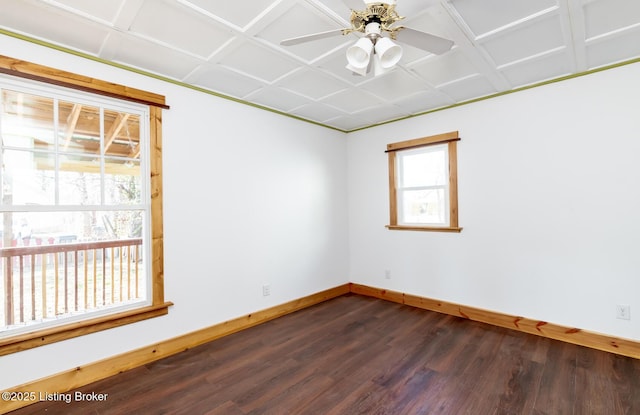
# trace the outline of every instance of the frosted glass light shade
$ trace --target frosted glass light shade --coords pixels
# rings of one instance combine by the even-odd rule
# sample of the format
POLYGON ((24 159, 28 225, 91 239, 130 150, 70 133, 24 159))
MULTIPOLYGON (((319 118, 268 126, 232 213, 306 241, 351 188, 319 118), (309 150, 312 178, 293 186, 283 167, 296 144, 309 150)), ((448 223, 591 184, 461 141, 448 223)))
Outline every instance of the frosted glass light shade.
POLYGON ((375 53, 379 56, 380 60, 380 66, 384 69, 388 69, 394 66, 398 63, 402 56, 402 48, 390 39, 388 38, 379 38, 376 43, 375 48, 375 53))
POLYGON ((348 64, 356 68, 364 68, 366 69, 369 64, 370 57, 373 51, 373 44, 369 38, 363 37, 358 40, 354 45, 348 48, 346 53, 348 64))

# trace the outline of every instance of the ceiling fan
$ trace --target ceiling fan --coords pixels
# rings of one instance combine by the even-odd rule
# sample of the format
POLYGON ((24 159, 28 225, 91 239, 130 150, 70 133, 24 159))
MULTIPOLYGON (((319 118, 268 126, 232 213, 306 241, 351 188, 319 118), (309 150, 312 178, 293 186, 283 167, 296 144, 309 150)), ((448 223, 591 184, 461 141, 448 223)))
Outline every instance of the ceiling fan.
POLYGON ((315 40, 358 32, 365 34, 356 43, 347 49, 347 63, 346 68, 358 75, 364 76, 373 68, 375 76, 390 69, 398 63, 402 55, 402 48, 393 41, 396 40, 435 54, 441 54, 451 49, 454 43, 450 40, 403 26, 394 26, 395 22, 405 19, 395 11, 396 0, 379 0, 375 1, 359 0, 342 0, 351 9, 350 28, 327 31, 283 40, 279 43, 284 46, 291 46, 315 40), (383 32, 387 32, 390 37, 382 37, 383 32), (364 10, 359 9, 364 6, 364 10))

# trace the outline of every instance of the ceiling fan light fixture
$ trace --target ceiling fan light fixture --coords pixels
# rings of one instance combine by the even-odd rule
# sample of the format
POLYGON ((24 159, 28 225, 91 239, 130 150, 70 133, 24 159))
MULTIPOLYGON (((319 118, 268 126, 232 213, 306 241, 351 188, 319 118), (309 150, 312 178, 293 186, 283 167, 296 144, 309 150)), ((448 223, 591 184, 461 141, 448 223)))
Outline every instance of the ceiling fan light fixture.
POLYGON ((371 54, 372 54, 374 46, 369 38, 364 37, 359 39, 356 43, 347 49, 346 55, 348 63, 352 66, 356 68, 362 68, 362 67, 366 69, 369 63, 371 54))
POLYGON ((281 45, 288 46, 339 35, 344 36, 355 33, 365 35, 346 50, 347 68, 356 74, 364 76, 372 70, 376 75, 384 73, 395 67, 402 58, 402 47, 394 41, 405 43, 428 52, 436 54, 443 54, 450 50, 454 45, 453 41, 428 33, 402 26, 397 26, 396 23, 404 19, 395 9, 397 0, 342 0, 351 10, 350 27, 338 30, 334 30, 282 40, 281 45))
POLYGON ((389 69, 396 65, 400 60, 402 56, 402 48, 397 44, 390 39, 385 37, 383 37, 378 39, 375 45, 375 54, 378 55, 379 59, 380 66, 384 69, 389 69))
POLYGON ((348 70, 352 71, 355 75, 366 76, 368 72, 368 65, 363 67, 356 67, 350 64, 347 64, 346 67, 348 70))
POLYGON ((380 75, 384 74, 390 70, 381 66, 381 60, 379 55, 375 54, 374 54, 372 58, 372 63, 373 73, 376 77, 380 75))

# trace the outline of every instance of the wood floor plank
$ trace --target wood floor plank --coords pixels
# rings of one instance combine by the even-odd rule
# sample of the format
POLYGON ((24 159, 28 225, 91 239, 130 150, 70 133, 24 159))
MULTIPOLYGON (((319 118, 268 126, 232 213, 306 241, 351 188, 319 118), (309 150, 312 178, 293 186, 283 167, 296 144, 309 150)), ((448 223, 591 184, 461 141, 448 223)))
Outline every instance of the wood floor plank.
MULTIPOLYGON (((206 411, 207 412, 203 412, 203 415, 246 415, 241 409, 239 409, 235 403, 228 401, 224 403, 206 411)), ((198 412, 190 412, 194 414, 198 412)))
POLYGON ((249 329, 81 388, 82 393, 108 393, 107 402, 42 402, 14 411, 13 415, 42 414, 91 414, 108 415, 125 413, 235 415, 422 415, 500 414, 541 415, 545 414, 616 415, 640 413, 640 360, 624 357, 451 316, 357 295, 345 295, 249 329))
POLYGON ((576 373, 576 360, 577 346, 564 343, 560 343, 545 339, 544 340, 549 344, 544 363, 544 368, 539 389, 538 388, 533 414, 538 415, 568 415, 574 413, 574 404, 576 400, 576 385, 575 381, 576 373))

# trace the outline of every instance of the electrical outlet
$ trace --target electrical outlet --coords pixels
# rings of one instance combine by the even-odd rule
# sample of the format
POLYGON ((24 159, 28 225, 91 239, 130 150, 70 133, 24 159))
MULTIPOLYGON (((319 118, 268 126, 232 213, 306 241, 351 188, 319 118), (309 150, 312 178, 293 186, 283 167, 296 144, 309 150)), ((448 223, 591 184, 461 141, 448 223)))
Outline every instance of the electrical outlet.
POLYGON ((386 271, 385 269, 385 279, 391 279, 391 271, 387 269, 386 271))
POLYGON ((263 293, 263 296, 269 296, 270 294, 271 288, 269 284, 265 284, 267 285, 263 285, 262 289, 263 293))
POLYGON ((630 305, 617 304, 616 309, 616 317, 617 319, 630 320, 630 305))

